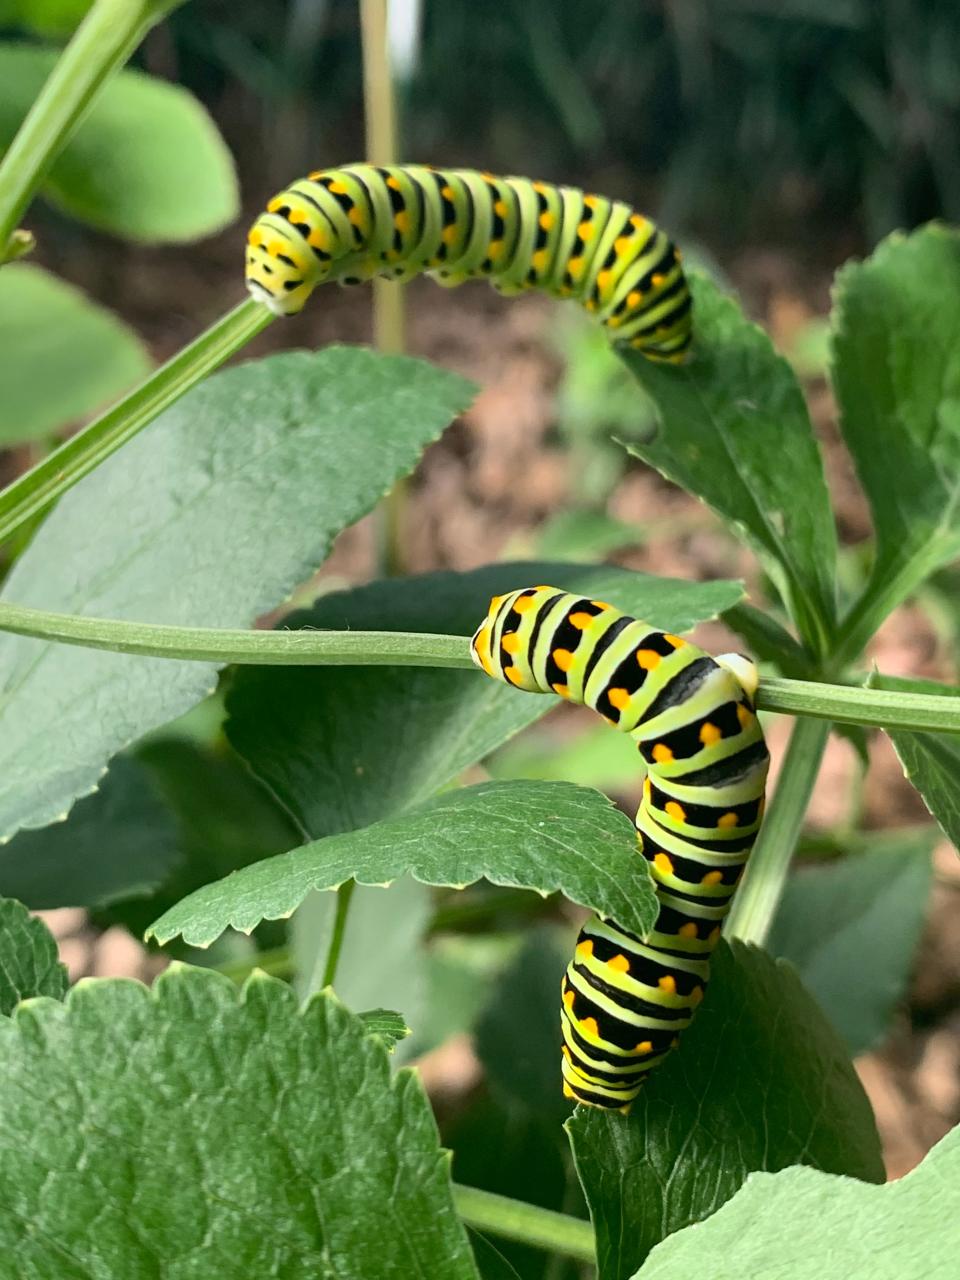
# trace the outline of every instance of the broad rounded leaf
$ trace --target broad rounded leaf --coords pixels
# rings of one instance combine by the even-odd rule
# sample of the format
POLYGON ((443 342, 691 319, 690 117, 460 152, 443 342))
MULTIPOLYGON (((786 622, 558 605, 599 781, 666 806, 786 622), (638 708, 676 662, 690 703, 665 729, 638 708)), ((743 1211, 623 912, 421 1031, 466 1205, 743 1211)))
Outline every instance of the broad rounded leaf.
POLYGON ((708 1217, 735 1193, 751 1172, 804 1164, 873 1181, 883 1181, 884 1169, 873 1114, 841 1040, 802 986, 793 969, 751 946, 721 943, 715 955, 708 995, 675 1052, 651 1077, 627 1118, 581 1107, 566 1125, 596 1230, 599 1280, 624 1280, 663 1237, 708 1217))
POLYGON ((960 1183, 960 1129, 953 1129, 913 1171, 888 1186, 877 1187, 800 1168, 752 1176, 742 1190, 705 1224, 680 1232, 658 1247, 633 1280, 687 1280, 696 1274, 719 1280, 861 1280, 954 1280, 960 1236, 957 1212, 957 1188, 960 1183))
MULTIPOLYGON (((130 69, 119 72, 105 87, 45 177, 40 193, 66 212, 94 226, 131 239, 152 242, 181 242, 208 236, 233 220, 239 211, 237 184, 232 157, 208 113, 189 92, 173 84, 130 69)), ((56 51, 26 46, 2 45, 0 51, 0 151, 7 147, 57 60, 56 51)))
POLYGON ((207 946, 229 926, 248 933, 262 920, 288 917, 312 889, 334 889, 352 876, 361 884, 384 885, 407 873, 427 884, 463 887, 483 877, 496 884, 535 889, 543 893, 557 891, 640 934, 652 926, 657 907, 646 864, 638 853, 633 823, 601 794, 563 783, 490 783, 446 793, 405 814, 350 833, 329 837, 241 870, 226 879, 200 889, 163 915, 148 932, 162 943, 179 934, 194 945, 207 946))
POLYGON ((85 980, 61 1004, 33 1001, 0 1027, 0 1101, 5 1119, 0 1146, 0 1247, 21 1275, 79 1280, 92 1276, 164 1276, 166 1280, 237 1280, 241 1277, 434 1277, 438 1280, 476 1280, 468 1239, 452 1205, 447 1156, 440 1149, 432 1113, 417 1078, 405 1070, 391 1077, 387 1049, 332 997, 319 996, 301 1013, 289 987, 258 974, 239 993, 227 978, 179 965, 159 978, 152 991, 127 980, 85 980))
POLYGON ((59 960, 56 942, 43 922, 30 914, 21 902, 0 897, 0 1014, 9 1016, 20 1001, 41 995, 61 999, 66 992, 68 984, 66 968, 59 960))
MULTIPOLYGON (((21 604, 74 614, 221 627, 246 626, 286 597, 320 565, 339 531, 370 510, 470 398, 465 381, 410 359, 380 357, 364 349, 331 348, 322 352, 279 355, 224 371, 197 387, 65 495, 8 577, 2 598, 21 604)), ((75 798, 93 790, 110 756, 145 733, 181 714, 213 689, 217 670, 212 664, 143 658, 86 650, 5 635, 0 636, 0 837, 62 817, 75 798)))
POLYGON ((150 367, 150 360, 137 335, 116 317, 65 282, 31 264, 11 264, 0 271, 0 381, 4 391, 0 406, 0 448, 43 438, 100 407, 144 376, 150 367))

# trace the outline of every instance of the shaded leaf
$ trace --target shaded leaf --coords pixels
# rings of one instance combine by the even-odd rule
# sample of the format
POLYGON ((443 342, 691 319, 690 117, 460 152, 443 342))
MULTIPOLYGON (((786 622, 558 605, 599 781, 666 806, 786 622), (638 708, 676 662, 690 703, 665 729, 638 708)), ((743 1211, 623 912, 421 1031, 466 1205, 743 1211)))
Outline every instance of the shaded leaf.
POLYGON ((21 902, 0 897, 0 1015, 10 1015, 21 1000, 41 996, 61 1000, 67 991, 68 981, 66 967, 60 963, 56 942, 44 923, 31 915, 21 902))

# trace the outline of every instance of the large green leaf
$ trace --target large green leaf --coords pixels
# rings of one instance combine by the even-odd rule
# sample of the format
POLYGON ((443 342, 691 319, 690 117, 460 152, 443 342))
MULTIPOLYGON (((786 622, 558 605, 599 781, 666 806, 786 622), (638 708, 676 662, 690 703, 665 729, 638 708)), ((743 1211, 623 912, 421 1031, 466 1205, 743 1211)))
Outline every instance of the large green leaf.
MULTIPOLYGON (((363 826, 422 801, 555 705, 555 699, 520 692, 475 672, 415 668, 249 668, 240 672, 228 699, 227 736, 313 838, 363 826)), ((405 630, 470 635, 483 619, 491 596, 529 584, 548 583, 600 597, 669 631, 684 631, 733 604, 741 596, 740 584, 722 581, 698 584, 631 573, 621 569, 518 561, 462 573, 438 573, 379 583, 319 599, 313 607, 284 620, 285 627, 405 630)))
POLYGON ((239 994, 228 978, 177 965, 149 990, 128 980, 86 981, 64 1003, 32 1002, 0 1028, 0 1101, 5 1119, 0 1144, 0 1248, 21 1276, 82 1280, 95 1276, 164 1276, 166 1280, 232 1280, 243 1277, 434 1277, 438 1280, 476 1280, 467 1237, 452 1205, 447 1157, 440 1149, 430 1107, 413 1073, 392 1075, 385 1046, 333 998, 320 995, 301 1013, 289 987, 259 974, 239 994))
POLYGON ((641 934, 653 924, 657 906, 645 861, 638 854, 633 823, 601 794, 563 783, 489 783, 442 794, 406 814, 351 832, 326 838, 243 869, 196 892, 163 915, 148 931, 160 944, 179 934, 189 943, 205 947, 229 926, 247 932, 264 919, 287 918, 313 889, 334 889, 353 876, 361 884, 384 885, 408 873, 424 883, 462 887, 484 877, 496 884, 560 892, 641 934))
POLYGON ((690 1028, 682 1034, 679 1048, 650 1079, 627 1117, 580 1107, 566 1126, 597 1233, 599 1280, 622 1280, 633 1273, 653 1246, 672 1233, 707 1218, 735 1193, 751 1172, 800 1164, 880 1182, 885 1173, 873 1117, 844 1045, 790 967, 749 946, 721 943, 715 955, 710 990, 690 1028))
POLYGON ((889 1032, 892 1014, 908 983, 925 915, 932 873, 931 852, 937 837, 936 827, 892 831, 861 840, 854 851, 835 861, 799 869, 789 879, 767 946, 769 951, 794 963, 807 988, 844 1038, 852 1055, 864 1052, 889 1032))
POLYGON ((960 344, 960 233, 935 224, 906 236, 898 233, 885 240, 866 262, 848 264, 837 276, 833 325, 834 377, 843 433, 871 507, 878 545, 868 595, 881 601, 885 613, 911 592, 933 568, 960 552, 960 344))
POLYGON ((149 358, 138 337, 124 323, 74 288, 32 264, 12 264, 0 272, 0 380, 4 389, 0 408, 0 447, 40 439, 90 412, 128 388, 150 368, 149 358))
MULTIPOLYGON (((10 574, 2 596, 17 603, 78 614, 223 627, 249 625, 313 572, 342 528, 367 512, 468 400, 471 389, 460 379, 410 359, 379 357, 364 349, 334 348, 321 352, 278 355, 220 373, 192 391, 65 495, 10 574)), ((0 839, 23 826, 39 826, 64 815, 75 797, 93 790, 109 757, 143 733, 174 718, 209 693, 217 679, 213 665, 101 653, 4 635, 0 639, 0 839)))
POLYGON ((21 1000, 39 996, 48 996, 59 1000, 66 992, 68 983, 66 967, 59 962, 56 942, 42 921, 32 916, 20 902, 0 897, 0 1015, 10 1015, 21 1000))
MULTIPOLYGON (((128 238, 150 242, 180 242, 208 236, 233 220, 239 211, 237 184, 231 155, 206 110, 183 88, 133 70, 122 70, 103 89, 79 128, 54 162, 41 187, 41 194, 66 212, 94 226, 128 238)), ((21 45, 0 45, 0 151, 7 147, 57 60, 56 51, 21 45)))
POLYGON ((957 1214, 957 1188, 960 1183, 960 1129, 954 1129, 929 1153, 919 1167, 889 1186, 875 1187, 808 1169, 790 1169, 774 1174, 755 1174, 735 1197, 705 1224, 680 1232, 658 1247, 633 1280, 687 1280, 694 1275, 709 1276, 711 1280, 912 1280, 953 1280, 960 1243, 960 1221, 957 1214))
POLYGON ((746 320, 738 304, 704 277, 694 276, 696 331, 694 356, 680 368, 656 364, 633 352, 623 356, 657 407, 662 426, 650 440, 628 442, 628 448, 689 492, 702 499, 755 548, 784 597, 803 636, 816 649, 825 643, 834 621, 836 534, 821 459, 797 377, 761 330, 746 320))

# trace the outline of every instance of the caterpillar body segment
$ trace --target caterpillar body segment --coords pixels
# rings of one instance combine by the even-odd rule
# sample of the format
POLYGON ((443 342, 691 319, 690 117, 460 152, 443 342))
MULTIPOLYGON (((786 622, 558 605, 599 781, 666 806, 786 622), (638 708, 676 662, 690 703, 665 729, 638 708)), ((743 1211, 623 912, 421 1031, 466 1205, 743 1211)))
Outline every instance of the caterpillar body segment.
POLYGON ((673 1048, 703 997, 709 975, 709 961, 762 819, 768 752, 753 704, 757 681, 754 665, 740 655, 725 655, 720 662, 681 638, 624 615, 608 604, 540 585, 495 597, 470 646, 474 661, 491 677, 531 692, 551 693, 588 706, 635 740, 648 769, 636 822, 639 850, 649 863, 660 909, 650 934, 642 939, 609 921, 593 920, 584 925, 563 981, 561 1012, 563 1089, 568 1096, 588 1105, 627 1112, 647 1076, 673 1048))
POLYGON ((424 272, 448 287, 484 276, 504 295, 536 287, 556 297, 576 299, 599 320, 614 343, 630 346, 653 360, 682 362, 691 342, 691 298, 678 251, 663 231, 625 204, 569 187, 466 170, 443 170, 414 165, 382 167, 356 164, 311 173, 274 197, 249 231, 245 276, 251 294, 282 316, 298 313, 316 287, 326 281, 354 284, 379 276, 401 280, 424 272))

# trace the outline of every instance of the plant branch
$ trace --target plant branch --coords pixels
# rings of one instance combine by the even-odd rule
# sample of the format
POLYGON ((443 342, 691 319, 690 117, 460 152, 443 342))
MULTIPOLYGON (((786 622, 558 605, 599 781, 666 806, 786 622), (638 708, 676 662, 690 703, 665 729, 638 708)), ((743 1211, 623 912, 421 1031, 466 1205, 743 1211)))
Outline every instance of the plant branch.
POLYGON ((453 1191, 455 1205, 464 1222, 471 1227, 550 1252, 558 1252, 587 1263, 597 1262, 593 1228, 589 1222, 537 1206, 475 1188, 454 1184, 453 1191))
POLYGON ((350 879, 339 886, 336 892, 336 912, 321 983, 321 990, 333 985, 346 931, 346 925, 350 906, 356 884, 354 880, 350 879))

